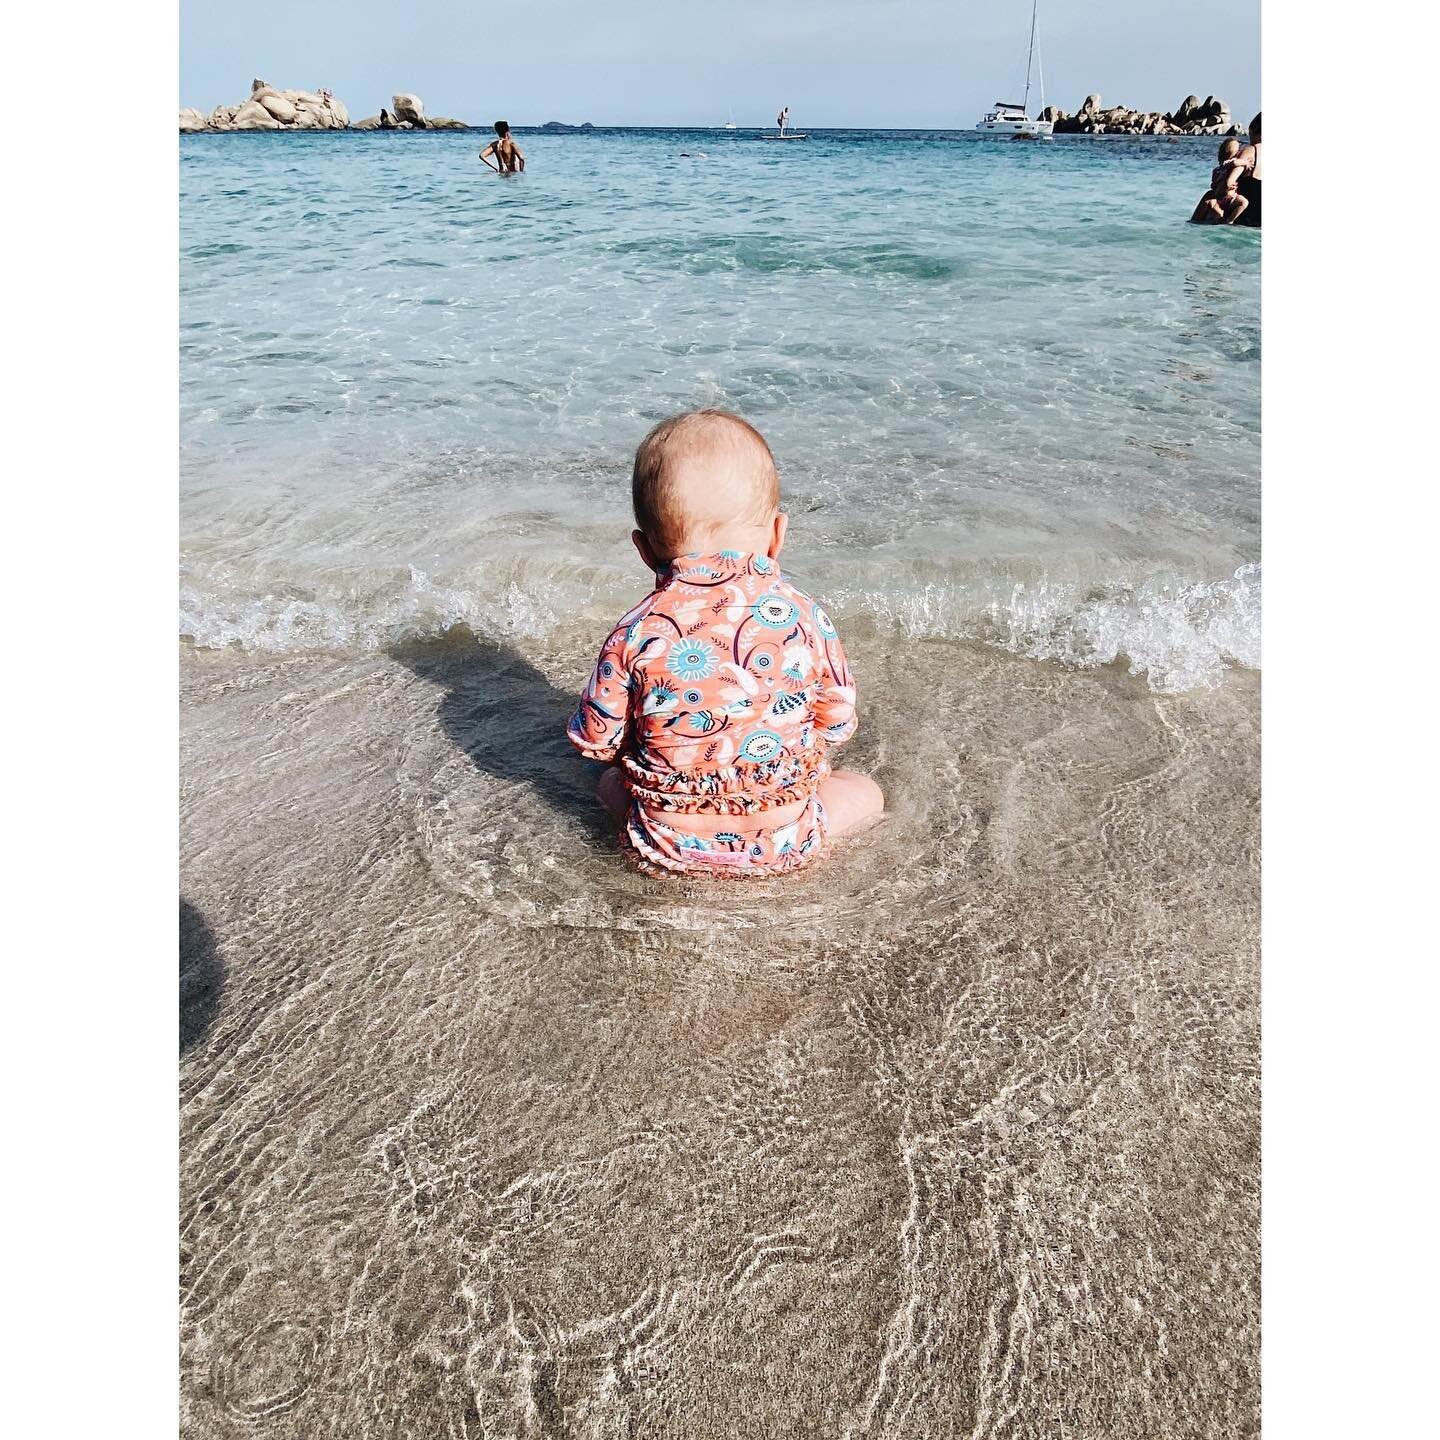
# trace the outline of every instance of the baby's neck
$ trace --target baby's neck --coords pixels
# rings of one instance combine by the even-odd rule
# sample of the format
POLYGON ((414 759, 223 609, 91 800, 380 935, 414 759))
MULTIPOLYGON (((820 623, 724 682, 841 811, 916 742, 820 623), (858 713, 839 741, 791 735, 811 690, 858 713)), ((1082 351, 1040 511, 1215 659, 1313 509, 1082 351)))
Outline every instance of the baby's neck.
POLYGON ((708 534, 696 539, 688 538, 678 547, 675 558, 691 555, 709 555, 721 552, 768 555, 771 538, 769 530, 761 532, 739 530, 718 535, 708 534))

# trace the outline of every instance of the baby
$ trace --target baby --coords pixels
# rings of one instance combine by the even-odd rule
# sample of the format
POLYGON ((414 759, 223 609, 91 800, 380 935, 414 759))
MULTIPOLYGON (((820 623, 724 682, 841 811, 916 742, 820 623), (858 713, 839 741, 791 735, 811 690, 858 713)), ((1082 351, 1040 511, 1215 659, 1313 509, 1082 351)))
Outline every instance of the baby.
POLYGON ((1211 187, 1201 199, 1191 217, 1192 223, 1233 224, 1248 206, 1248 200, 1238 193, 1237 186, 1246 165, 1238 159, 1241 148, 1239 141, 1232 138, 1224 141, 1219 148, 1217 166, 1212 170, 1211 187))
POLYGON ((620 824, 623 848, 647 872, 760 877, 795 870, 823 856, 830 841, 880 816, 885 801, 877 784, 856 772, 830 770, 829 750, 855 734, 855 687, 835 627, 822 607, 783 579, 777 563, 787 532, 775 462, 765 439, 741 417, 717 410, 700 410, 666 419, 649 433, 636 452, 632 481, 636 549, 656 578, 655 589, 610 632, 567 733, 585 756, 616 764, 602 775, 597 795, 620 824))

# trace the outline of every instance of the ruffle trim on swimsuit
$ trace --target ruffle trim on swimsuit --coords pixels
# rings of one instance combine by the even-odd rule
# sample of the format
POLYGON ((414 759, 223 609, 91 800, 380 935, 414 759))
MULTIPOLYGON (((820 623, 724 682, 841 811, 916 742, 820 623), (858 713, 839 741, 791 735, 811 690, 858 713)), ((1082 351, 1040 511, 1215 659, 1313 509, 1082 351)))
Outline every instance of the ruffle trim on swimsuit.
POLYGON ((755 814, 812 796, 829 771, 827 746, 817 742, 813 747, 761 762, 741 762, 714 770, 655 771, 642 766, 629 754, 620 757, 620 764, 632 796, 649 809, 694 814, 755 814))
POLYGON ((688 878, 759 879, 794 873, 826 857, 831 849, 823 805, 816 797, 790 825, 760 837, 730 836, 738 848, 716 849, 716 844, 722 837, 694 837, 662 827, 676 841, 667 847, 666 836, 650 831, 635 806, 620 831, 621 848, 627 859, 645 873, 663 877, 680 875, 688 878), (767 861, 762 858, 766 850, 774 850, 774 835, 788 829, 798 843, 787 841, 778 857, 767 861), (800 829, 805 828, 805 839, 799 840, 800 829))

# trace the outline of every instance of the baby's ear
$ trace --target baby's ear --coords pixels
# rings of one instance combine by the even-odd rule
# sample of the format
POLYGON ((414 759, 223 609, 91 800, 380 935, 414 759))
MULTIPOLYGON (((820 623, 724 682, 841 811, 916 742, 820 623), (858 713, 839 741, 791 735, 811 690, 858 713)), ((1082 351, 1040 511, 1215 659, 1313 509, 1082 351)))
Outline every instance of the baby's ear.
POLYGON ((769 558, 778 559, 783 547, 788 529, 788 515, 778 510, 774 516, 771 542, 767 552, 769 558))
POLYGON ((657 558, 644 532, 637 528, 632 531, 632 541, 646 566, 653 572, 657 573, 664 568, 661 562, 657 558))

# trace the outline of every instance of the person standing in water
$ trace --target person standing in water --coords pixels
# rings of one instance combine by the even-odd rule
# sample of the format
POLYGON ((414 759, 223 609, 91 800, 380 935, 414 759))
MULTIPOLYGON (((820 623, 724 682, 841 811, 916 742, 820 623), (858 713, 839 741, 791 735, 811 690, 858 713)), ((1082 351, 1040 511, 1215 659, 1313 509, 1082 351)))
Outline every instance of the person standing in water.
POLYGON ((777 123, 781 136, 783 137, 787 128, 789 111, 788 105, 783 107, 781 111, 777 116, 777 123))
POLYGON ((502 120, 493 123, 497 138, 482 150, 479 157, 488 167, 500 174, 516 174, 525 171, 525 158, 511 136, 508 123, 502 120))
POLYGON ((1249 145, 1244 146, 1236 158, 1244 168, 1241 172, 1235 189, 1248 203, 1245 209, 1233 222, 1236 226, 1261 228, 1261 115, 1258 111, 1248 126, 1249 145))

